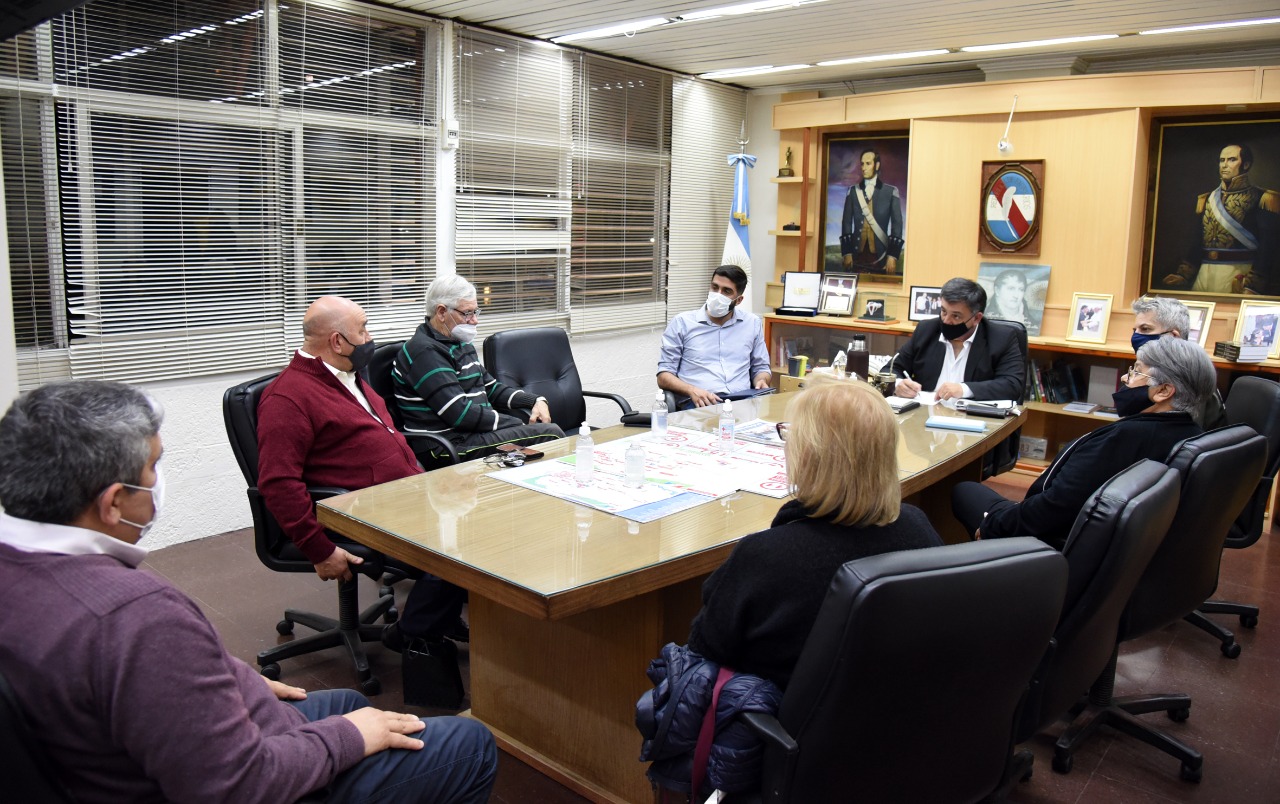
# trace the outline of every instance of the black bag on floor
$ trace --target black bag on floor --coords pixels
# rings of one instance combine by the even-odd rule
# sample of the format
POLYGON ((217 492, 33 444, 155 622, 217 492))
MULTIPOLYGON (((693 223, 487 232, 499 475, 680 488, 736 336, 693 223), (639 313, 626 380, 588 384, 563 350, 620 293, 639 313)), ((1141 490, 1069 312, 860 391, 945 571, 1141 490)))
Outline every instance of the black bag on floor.
POLYGON ((458 647, 450 640, 429 641, 418 638, 412 640, 404 651, 402 659, 403 689, 405 705, 453 709, 459 709, 465 696, 458 660, 458 647))

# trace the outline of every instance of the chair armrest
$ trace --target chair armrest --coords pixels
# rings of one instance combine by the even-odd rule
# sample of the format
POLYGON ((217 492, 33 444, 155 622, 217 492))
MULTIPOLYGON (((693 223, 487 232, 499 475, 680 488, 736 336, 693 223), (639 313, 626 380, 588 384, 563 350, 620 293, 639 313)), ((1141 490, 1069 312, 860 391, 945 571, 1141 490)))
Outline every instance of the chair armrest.
POLYGON ((794 756, 798 751, 798 745, 782 726, 775 716, 766 713, 746 712, 740 715, 741 719, 759 736, 766 742, 770 743, 783 751, 786 756, 794 756))
POLYGON ((411 445, 415 440, 422 441, 429 441, 434 442, 435 447, 441 449, 447 453, 450 464, 456 464, 460 463, 460 459, 452 442, 442 436, 429 433, 413 433, 415 434, 401 433, 411 445))
POLYGON ((313 503, 343 494, 348 493, 348 489, 332 487, 309 486, 307 490, 312 499, 313 503))
POLYGON ((626 399, 618 394, 585 390, 582 392, 585 397, 590 397, 606 399, 611 399, 621 408, 623 415, 630 414, 635 412, 626 399))

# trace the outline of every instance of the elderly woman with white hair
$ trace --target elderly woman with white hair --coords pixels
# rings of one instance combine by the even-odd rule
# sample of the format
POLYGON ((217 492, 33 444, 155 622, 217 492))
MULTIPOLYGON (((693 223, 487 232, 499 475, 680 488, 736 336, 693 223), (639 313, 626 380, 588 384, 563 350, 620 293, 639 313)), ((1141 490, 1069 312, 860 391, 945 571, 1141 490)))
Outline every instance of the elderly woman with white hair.
POLYGON ((1207 354, 1197 345, 1175 337, 1164 337, 1144 343, 1138 350, 1135 362, 1125 376, 1125 385, 1112 396, 1121 420, 1084 435, 1062 451, 1030 487, 1022 503, 1014 503, 980 483, 964 482, 953 488, 953 514, 970 532, 982 538, 1034 536, 1062 550, 1076 518, 1091 493, 1116 474, 1143 458, 1163 462, 1176 444, 1203 431, 1192 415, 1214 391, 1217 374, 1207 354))

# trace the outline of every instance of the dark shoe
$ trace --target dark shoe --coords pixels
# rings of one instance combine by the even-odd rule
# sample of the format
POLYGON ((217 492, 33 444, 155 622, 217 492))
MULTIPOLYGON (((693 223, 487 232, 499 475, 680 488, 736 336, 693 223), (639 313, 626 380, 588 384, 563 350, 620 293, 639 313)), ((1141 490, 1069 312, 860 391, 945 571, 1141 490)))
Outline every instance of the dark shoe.
POLYGON ((392 623, 384 627, 381 634, 381 641, 384 647, 397 653, 403 653, 404 648, 407 641, 400 629, 398 623, 392 623))
POLYGON ((453 625, 445 629, 443 636, 446 638, 455 642, 468 643, 470 634, 468 624, 459 617, 453 625))

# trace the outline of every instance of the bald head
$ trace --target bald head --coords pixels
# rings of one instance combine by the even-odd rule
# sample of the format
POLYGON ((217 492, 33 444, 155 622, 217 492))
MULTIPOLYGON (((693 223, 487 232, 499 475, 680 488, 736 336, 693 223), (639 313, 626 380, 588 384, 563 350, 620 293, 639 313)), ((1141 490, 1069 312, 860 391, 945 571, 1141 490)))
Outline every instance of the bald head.
POLYGON ((337 296, 324 296, 315 300, 309 307, 304 315, 302 323, 305 351, 344 371, 353 370, 349 357, 354 347, 371 340, 367 330, 367 317, 361 307, 351 300, 337 296))

